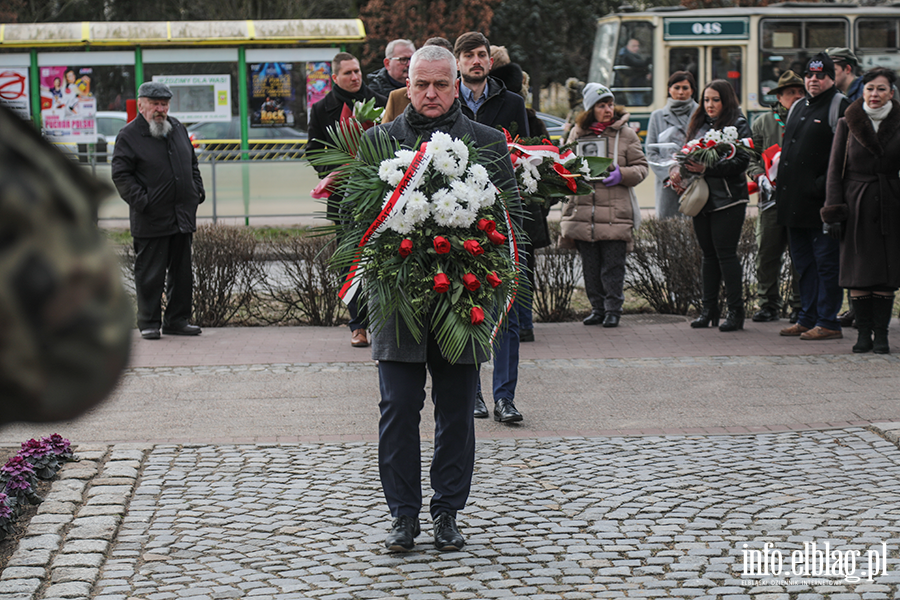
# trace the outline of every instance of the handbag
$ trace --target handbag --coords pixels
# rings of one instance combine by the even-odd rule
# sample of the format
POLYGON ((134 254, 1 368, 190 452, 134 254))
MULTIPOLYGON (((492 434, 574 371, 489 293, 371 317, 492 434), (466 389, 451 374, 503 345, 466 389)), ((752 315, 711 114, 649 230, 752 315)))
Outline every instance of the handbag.
POLYGON ((692 217, 697 216, 706 204, 709 198, 709 187, 703 176, 699 176, 692 181, 681 195, 679 199, 679 212, 687 216, 692 217))

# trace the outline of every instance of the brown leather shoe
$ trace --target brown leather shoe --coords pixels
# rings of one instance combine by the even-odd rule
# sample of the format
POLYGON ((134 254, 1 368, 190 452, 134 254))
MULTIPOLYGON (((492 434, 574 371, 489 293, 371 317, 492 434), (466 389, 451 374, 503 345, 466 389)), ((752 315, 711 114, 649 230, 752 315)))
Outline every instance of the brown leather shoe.
POLYGON ((810 331, 810 329, 797 323, 781 330, 780 333, 781 336, 799 336, 804 333, 810 331))
POLYGON ((369 346, 369 342, 366 334, 366 330, 361 328, 353 331, 352 334, 351 345, 354 347, 363 348, 369 346))
POLYGON ((817 326, 812 329, 800 335, 800 340, 819 340, 842 339, 843 337, 841 330, 832 330, 817 326))

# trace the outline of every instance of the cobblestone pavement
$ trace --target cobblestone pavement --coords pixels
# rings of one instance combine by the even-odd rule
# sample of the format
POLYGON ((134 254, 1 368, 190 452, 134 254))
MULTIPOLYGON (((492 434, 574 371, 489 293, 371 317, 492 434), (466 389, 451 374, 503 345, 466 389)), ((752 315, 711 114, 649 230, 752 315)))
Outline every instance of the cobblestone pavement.
POLYGON ((0 600, 78 598, 105 600, 161 600, 245 598, 304 599, 408 598, 413 599, 520 598, 553 599, 648 597, 683 598, 896 598, 900 590, 898 543, 900 524, 900 452, 895 444, 863 428, 725 436, 586 437, 482 440, 478 443, 475 479, 469 504, 459 520, 468 543, 461 552, 439 553, 431 547, 427 509, 415 552, 389 555, 381 546, 389 520, 380 490, 373 442, 279 445, 101 445, 77 449, 83 460, 65 467, 18 551, 0 578, 0 600), (844 558, 845 572, 862 579, 852 583, 843 576, 820 575, 798 562, 794 578, 789 557, 813 540, 820 551, 828 541, 832 565, 844 558), (781 552, 788 573, 744 576, 744 561, 751 549, 772 557, 781 552), (866 552, 886 549, 890 559, 870 579, 866 552))

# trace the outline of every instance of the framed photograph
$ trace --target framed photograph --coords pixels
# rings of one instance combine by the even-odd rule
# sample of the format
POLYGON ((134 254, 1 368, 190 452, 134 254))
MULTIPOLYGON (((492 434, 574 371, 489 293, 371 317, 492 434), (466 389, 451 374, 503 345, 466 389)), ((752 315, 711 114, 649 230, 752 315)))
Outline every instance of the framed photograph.
MULTIPOLYGON (((580 156, 607 157, 607 139, 604 137, 582 137, 577 140, 576 154, 580 156)), ((589 181, 594 179, 589 177, 584 180, 589 181)))

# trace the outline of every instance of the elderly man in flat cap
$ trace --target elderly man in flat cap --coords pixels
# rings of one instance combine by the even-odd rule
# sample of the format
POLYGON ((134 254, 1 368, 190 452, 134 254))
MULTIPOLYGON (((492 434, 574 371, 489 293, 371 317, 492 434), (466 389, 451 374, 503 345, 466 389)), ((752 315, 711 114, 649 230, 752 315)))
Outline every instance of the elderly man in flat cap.
POLYGON ((196 230, 196 213, 198 205, 204 201, 205 193, 196 156, 186 129, 180 122, 168 115, 171 91, 164 83, 148 82, 140 86, 138 96, 138 116, 121 130, 117 137, 112 165, 112 177, 120 195, 129 205, 131 232, 134 240, 135 262, 134 274, 138 311, 137 318, 139 331, 144 339, 159 339, 161 334, 172 335, 199 335, 202 329, 189 323, 192 303, 192 276, 191 253, 192 235, 196 230), (164 286, 167 300, 164 318, 162 314, 162 295, 164 286))

